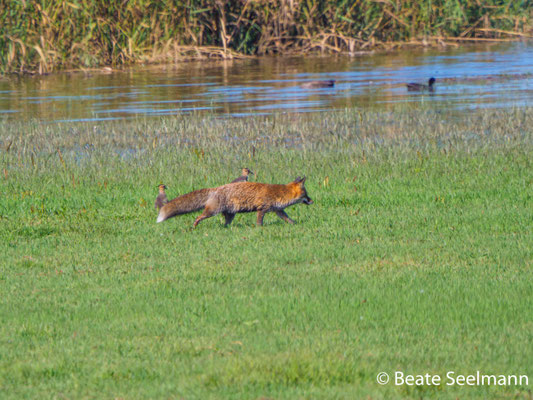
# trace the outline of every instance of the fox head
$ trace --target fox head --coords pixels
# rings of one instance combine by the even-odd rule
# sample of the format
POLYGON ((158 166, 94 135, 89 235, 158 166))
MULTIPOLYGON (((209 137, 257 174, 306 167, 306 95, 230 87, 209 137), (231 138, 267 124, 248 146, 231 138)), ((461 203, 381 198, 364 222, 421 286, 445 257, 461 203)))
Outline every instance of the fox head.
POLYGON ((303 178, 299 177, 297 177, 293 183, 297 184, 298 192, 299 192, 298 199, 302 202, 307 205, 310 205, 314 203, 312 199, 308 196, 304 185, 305 183, 306 177, 304 176, 303 178))

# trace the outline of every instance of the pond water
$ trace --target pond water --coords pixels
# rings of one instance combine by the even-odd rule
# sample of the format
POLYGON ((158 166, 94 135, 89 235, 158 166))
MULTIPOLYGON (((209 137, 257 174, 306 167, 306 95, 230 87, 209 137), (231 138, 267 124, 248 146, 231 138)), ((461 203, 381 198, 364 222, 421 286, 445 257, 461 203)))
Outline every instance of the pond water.
POLYGON ((209 112, 230 116, 241 116, 287 112, 317 112, 357 107, 385 109, 401 103, 409 107, 429 106, 437 108, 470 109, 480 107, 508 107, 532 105, 533 91, 533 43, 522 42, 479 46, 466 46, 436 50, 409 49, 388 53, 367 54, 355 56, 274 57, 220 62, 188 62, 177 65, 139 68, 118 72, 92 72, 62 73, 45 76, 7 77, 0 79, 0 118, 13 119, 37 118, 46 121, 88 121, 209 112), (434 93, 407 92, 406 82, 426 83, 431 76, 437 79, 434 93), (336 80, 333 88, 304 88, 306 81, 336 80))

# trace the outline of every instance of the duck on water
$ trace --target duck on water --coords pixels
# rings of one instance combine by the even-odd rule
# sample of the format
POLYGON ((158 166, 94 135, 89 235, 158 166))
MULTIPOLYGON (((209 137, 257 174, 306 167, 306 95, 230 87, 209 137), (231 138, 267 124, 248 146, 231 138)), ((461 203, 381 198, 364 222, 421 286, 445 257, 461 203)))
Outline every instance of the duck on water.
POLYGON ((428 81, 428 85, 423 84, 419 83, 410 83, 406 84, 408 92, 409 91, 430 91, 430 92, 434 91, 434 86, 436 79, 432 76, 428 81))
POLYGON ((312 81, 306 82, 301 85, 302 88, 311 89, 318 88, 322 88, 333 87, 335 84, 335 80, 326 80, 324 81, 312 81))

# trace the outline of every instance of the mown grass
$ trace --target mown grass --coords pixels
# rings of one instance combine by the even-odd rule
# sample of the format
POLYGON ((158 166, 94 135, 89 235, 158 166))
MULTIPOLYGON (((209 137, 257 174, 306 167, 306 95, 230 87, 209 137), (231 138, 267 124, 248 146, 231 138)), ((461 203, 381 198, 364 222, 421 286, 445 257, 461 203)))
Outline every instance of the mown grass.
POLYGON ((0 133, 2 165, 0 208, 0 293, 0 388, 3 398, 348 398, 531 398, 531 387, 379 386, 375 379, 379 371, 445 375, 450 370, 463 374, 526 374, 533 379, 532 320, 533 178, 531 174, 533 110, 527 108, 502 111, 474 111, 467 114, 404 111, 385 113, 349 111, 329 115, 279 116, 231 120, 208 116, 91 124, 1 123, 0 133), (211 218, 192 230, 193 215, 181 216, 156 225, 153 204, 160 181, 167 183, 171 197, 201 187, 220 185, 237 176, 244 165, 255 171, 260 182, 287 182, 297 175, 308 175, 307 189, 316 204, 293 206, 286 212, 299 223, 292 226, 268 214, 263 228, 254 227, 255 215, 238 215, 230 228, 223 228, 222 217, 211 218))
POLYGON ((190 0, 185 2, 175 0, 143 1, 62 0, 40 1, 14 0, 0 3, 0 73, 19 72, 45 73, 66 68, 90 68, 106 66, 121 66, 135 62, 168 63, 194 58, 228 58, 276 53, 342 52, 351 53, 360 50, 389 47, 393 44, 410 42, 419 44, 443 43, 447 40, 460 41, 496 39, 507 40, 530 36, 532 2, 507 0, 465 1, 446 0, 440 1, 380 1, 312 0, 299 2, 275 1, 253 1, 215 2, 208 0, 190 0))

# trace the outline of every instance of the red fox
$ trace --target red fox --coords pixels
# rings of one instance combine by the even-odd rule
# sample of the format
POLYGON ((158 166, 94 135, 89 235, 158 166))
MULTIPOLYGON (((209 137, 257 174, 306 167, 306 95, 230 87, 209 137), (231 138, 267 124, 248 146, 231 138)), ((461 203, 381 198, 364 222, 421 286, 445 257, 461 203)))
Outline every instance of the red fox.
POLYGON ((241 176, 240 176, 231 182, 231 183, 242 182, 248 181, 248 177, 251 173, 252 175, 254 174, 251 170, 247 168, 244 168, 243 167, 241 176))
POLYGON ((168 201, 167 196, 165 192, 166 186, 163 184, 158 185, 159 193, 155 201, 155 209, 160 210, 168 201))
POLYGON ((172 200, 161 208, 157 219, 158 223, 175 216, 185 214, 204 209, 203 213, 195 219, 193 227, 197 226, 199 222, 220 213, 224 214, 226 227, 232 222, 236 213, 251 212, 257 212, 257 224, 262 226, 265 213, 274 211, 280 218, 289 223, 295 223, 285 212, 285 208, 294 204, 301 203, 308 205, 313 204, 312 199, 308 196, 304 185, 306 178, 298 178, 294 181, 287 184, 268 184, 253 182, 244 182, 230 183, 216 188, 200 189, 178 197, 172 200))

